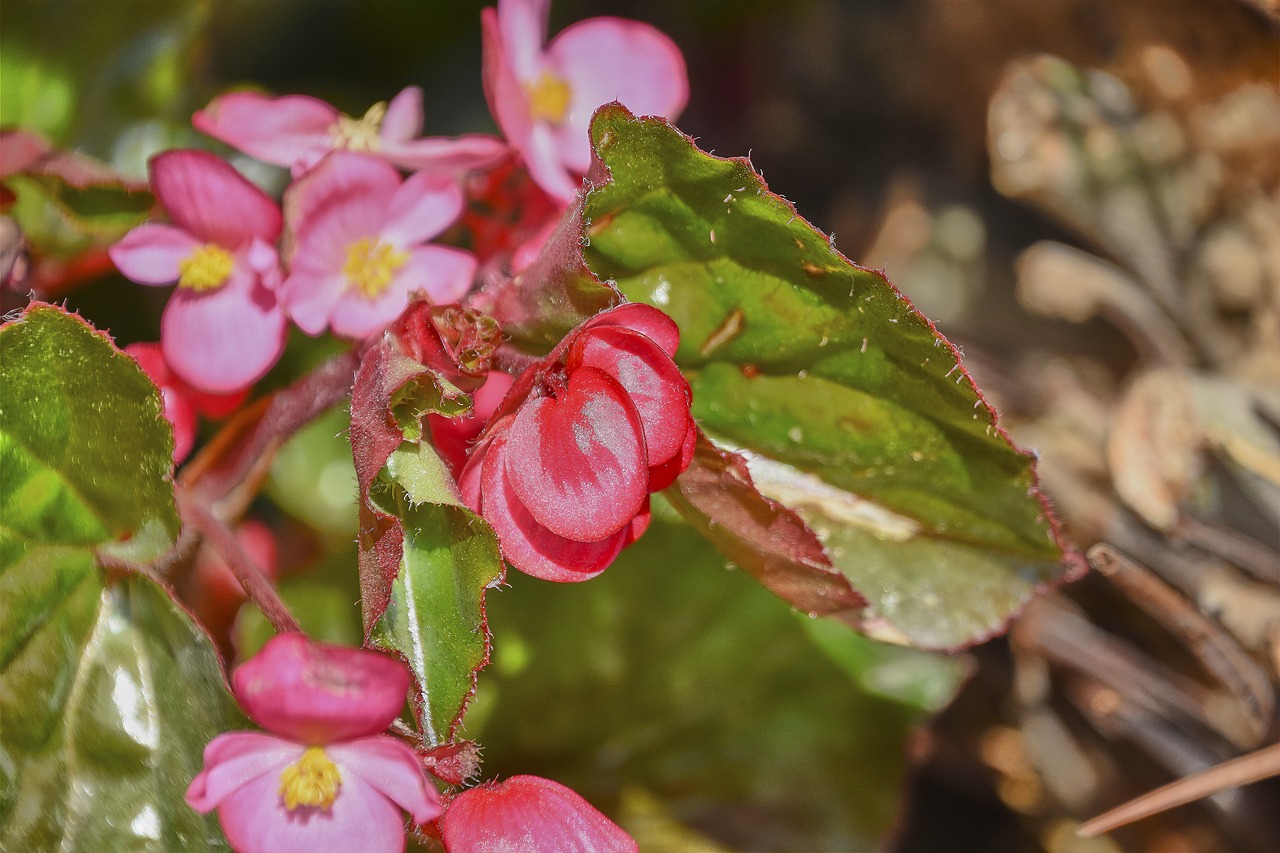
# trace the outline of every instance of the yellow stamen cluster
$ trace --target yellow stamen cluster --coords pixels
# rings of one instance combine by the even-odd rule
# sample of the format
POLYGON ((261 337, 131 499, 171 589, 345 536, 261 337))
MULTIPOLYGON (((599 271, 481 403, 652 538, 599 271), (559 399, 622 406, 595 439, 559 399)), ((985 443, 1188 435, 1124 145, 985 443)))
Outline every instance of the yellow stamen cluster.
POLYGON ((395 273, 409 258, 409 254, 375 238, 360 238, 347 246, 347 258, 342 270, 347 279, 349 289, 355 290, 372 300, 382 293, 390 283, 395 273))
POLYGON ((220 246, 210 243, 195 248, 189 256, 179 262, 179 286, 201 291, 214 289, 223 285, 232 272, 234 265, 233 256, 220 246))
POLYGON ((560 124, 565 119, 571 99, 572 91, 567 81, 544 69, 535 82, 524 84, 529 101, 532 114, 535 119, 545 120, 553 124, 560 124))
POLYGON ((306 749, 299 760, 281 772, 279 793, 283 798, 287 809, 292 811, 300 807, 316 807, 327 810, 332 807, 342 782, 338 768, 327 756, 322 748, 313 746, 306 749))
POLYGON ((362 117, 358 119, 342 114, 329 130, 335 147, 355 152, 374 153, 380 149, 380 130, 387 108, 387 102, 378 102, 371 106, 362 117))

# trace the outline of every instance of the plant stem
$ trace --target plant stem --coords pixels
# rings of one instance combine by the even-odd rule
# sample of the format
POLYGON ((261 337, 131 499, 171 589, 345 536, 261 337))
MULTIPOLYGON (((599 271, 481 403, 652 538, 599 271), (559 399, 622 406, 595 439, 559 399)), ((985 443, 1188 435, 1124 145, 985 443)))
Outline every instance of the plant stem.
POLYGON ((199 531, 229 567, 250 599, 259 606, 268 620, 278 633, 302 632, 300 626, 272 584, 240 546, 232 532, 198 496, 180 492, 178 500, 180 512, 187 521, 199 531))

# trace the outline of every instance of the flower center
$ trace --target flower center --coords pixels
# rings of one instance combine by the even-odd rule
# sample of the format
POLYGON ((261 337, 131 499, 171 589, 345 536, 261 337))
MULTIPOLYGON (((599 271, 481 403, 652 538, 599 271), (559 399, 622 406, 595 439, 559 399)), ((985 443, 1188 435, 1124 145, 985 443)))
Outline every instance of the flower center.
POLYGON ((179 286, 189 288, 199 292, 213 289, 223 285, 232 272, 234 264, 232 256, 220 246, 210 243, 195 248, 189 256, 179 262, 179 286))
POLYGON ((358 291, 370 299, 375 298, 385 290, 395 273, 409 259, 409 254, 375 238, 361 238, 348 245, 346 261, 342 270, 347 279, 349 288, 358 291))
POLYGON ((380 147, 380 127, 386 113, 387 102, 378 102, 371 106, 359 120, 346 115, 340 115, 336 123, 329 129, 335 148, 344 149, 355 152, 377 152, 380 147))
POLYGON ((560 124, 565 118, 571 98, 572 92, 568 82, 544 69, 534 83, 525 83, 525 89, 529 99, 531 111, 535 120, 545 120, 553 124, 560 124))
POLYGON ((317 807, 327 810, 331 808, 341 785, 341 776, 337 767, 327 756, 321 747, 307 747, 300 760, 281 771, 279 794, 283 797, 287 810, 292 811, 300 807, 317 807))

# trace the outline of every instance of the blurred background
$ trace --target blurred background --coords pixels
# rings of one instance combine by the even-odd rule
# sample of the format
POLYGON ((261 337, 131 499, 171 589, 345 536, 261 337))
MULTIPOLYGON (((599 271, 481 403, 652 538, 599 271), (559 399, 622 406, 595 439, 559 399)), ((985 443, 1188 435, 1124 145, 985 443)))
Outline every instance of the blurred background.
MULTIPOLYGON (((1270 851, 1280 833, 1280 789, 1273 780, 1176 810, 1100 839, 1077 839, 1078 822, 1161 783, 1274 741, 1280 626, 1280 4, 1272 0, 655 0, 624 2, 555 1, 550 33, 586 16, 612 14, 645 20, 673 36, 688 60, 692 98, 678 125, 717 155, 748 155, 768 182, 854 261, 885 272, 953 340, 1018 441, 1041 455, 1040 475, 1073 543, 1103 570, 1032 604, 1004 638, 950 657, 883 646, 788 611, 658 505, 653 530, 600 580, 558 587, 519 576, 488 600, 496 653, 468 717, 467 735, 484 743, 484 777, 539 773, 581 790, 653 850, 1270 851)), ((101 159, 126 178, 143 179, 148 155, 172 146, 219 147, 190 130, 189 115, 229 86, 318 96, 355 115, 413 83, 425 89, 427 135, 494 130, 480 84, 480 2, 419 0, 204 2, 6 0, 0 32, 0 123, 41 131, 55 145, 101 159)), ((123 343, 156 338, 164 294, 114 276, 101 250, 146 214, 150 199, 112 187, 82 188, 3 168, 5 310, 32 290, 76 308, 123 343)), ((281 589, 312 632, 337 641, 358 642, 354 491, 343 410, 334 410, 286 445, 253 512, 276 536, 281 589)), ((284 384, 333 351, 335 345, 298 336, 263 388, 284 384)), ((265 641, 266 622, 246 609, 233 628, 241 655, 265 641)), ((236 158, 253 179, 278 190, 282 174, 236 158)))

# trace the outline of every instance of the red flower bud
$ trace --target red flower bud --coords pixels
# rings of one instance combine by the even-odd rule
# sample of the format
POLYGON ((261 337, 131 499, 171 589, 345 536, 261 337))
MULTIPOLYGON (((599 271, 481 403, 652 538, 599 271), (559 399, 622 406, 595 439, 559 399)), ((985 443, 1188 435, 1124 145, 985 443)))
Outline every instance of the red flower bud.
POLYGON ((679 342, 678 328, 665 314, 647 305, 627 304, 598 315, 571 332, 549 356, 527 369, 499 408, 458 477, 465 500, 496 529, 505 558, 517 569, 539 578, 561 582, 585 580, 602 572, 623 548, 640 536, 649 521, 648 493, 668 486, 690 463, 695 429, 689 412, 691 389, 671 358, 679 342))

